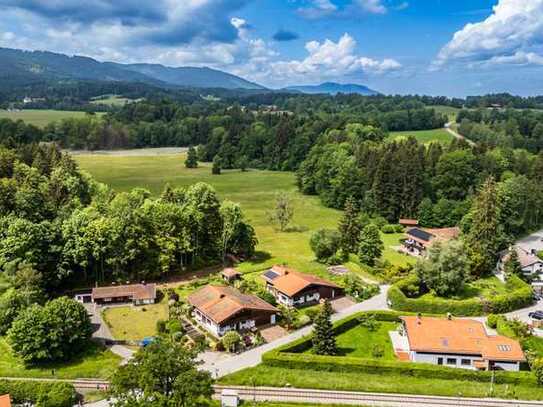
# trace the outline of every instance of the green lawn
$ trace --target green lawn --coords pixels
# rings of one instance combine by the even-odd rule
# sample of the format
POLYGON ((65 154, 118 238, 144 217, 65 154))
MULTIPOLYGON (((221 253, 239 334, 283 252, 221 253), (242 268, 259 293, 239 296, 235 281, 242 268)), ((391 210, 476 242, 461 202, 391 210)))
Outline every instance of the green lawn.
POLYGON ((436 112, 447 115, 449 121, 451 122, 456 120, 456 117, 460 109, 455 107, 438 105, 434 105, 432 106, 428 106, 428 107, 433 109, 437 111, 436 112))
MULTIPOLYGON (((415 394, 428 395, 479 397, 489 397, 490 383, 484 383, 472 381, 419 378, 406 375, 402 376, 390 373, 380 374, 332 372, 297 369, 287 369, 260 364, 253 368, 245 369, 227 376, 219 380, 220 384, 233 385, 283 387, 287 386, 304 388, 354 391, 415 394)), ((514 398, 532 400, 543 400, 543 387, 520 385, 514 386, 502 384, 494 384, 494 390, 493 397, 504 398, 514 398)))
POLYGON ((374 358, 372 352, 375 345, 379 345, 384 352, 380 360, 395 360, 395 356, 389 335, 389 331, 396 331, 398 324, 393 322, 387 322, 377 321, 378 327, 374 332, 365 327, 360 325, 340 334, 336 337, 339 355, 344 356, 366 358, 374 358))
POLYGON ((439 142, 445 144, 449 143, 455 138, 451 134, 444 129, 436 129, 432 130, 410 131, 390 132, 386 140, 396 140, 405 139, 412 136, 420 142, 425 144, 433 142, 439 142))
MULTIPOLYGON (((68 118, 81 118, 85 116, 86 112, 72 111, 44 110, 38 110, 28 109, 26 110, 10 112, 6 110, 0 110, 0 119, 7 118, 14 120, 21 120, 39 127, 43 127, 52 122, 68 118)), ((95 113, 98 115, 103 115, 103 113, 95 113)))
POLYGON ((52 370, 54 370, 54 377, 62 379, 91 378, 108 378, 114 371, 120 362, 120 358, 108 350, 102 348, 97 345, 91 345, 85 353, 71 362, 51 364, 45 366, 39 367, 28 368, 24 366, 23 362, 14 355, 9 345, 4 338, 0 338, 0 377, 29 377, 31 378, 52 377, 52 370))
POLYGON ((167 303, 163 303, 134 307, 131 306, 110 308, 103 311, 103 315, 104 319, 108 325, 114 338, 118 340, 139 341, 146 337, 156 335, 156 323, 159 319, 168 320, 168 314, 167 303))
POLYGON ((98 105, 119 106, 123 106, 128 103, 134 103, 142 99, 133 99, 127 98, 117 95, 105 95, 98 97, 94 98, 90 103, 98 105))
MULTIPOLYGON (((461 292, 449 298, 455 300, 462 300, 477 297, 484 298, 488 298, 496 295, 505 294, 508 292, 506 285, 500 281, 496 276, 482 278, 473 282, 465 284, 461 292)), ((435 295, 431 293, 427 293, 419 298, 431 298, 435 295)))
MULTIPOLYGON (((255 260, 246 262, 240 266, 240 270, 245 273, 260 271, 276 263, 285 263, 301 271, 329 277, 325 266, 316 262, 309 246, 309 238, 314 231, 320 228, 336 228, 341 215, 340 211, 328 208, 322 205, 317 197, 302 195, 297 191, 294 174, 290 172, 282 172, 251 170, 247 172, 236 170, 223 171, 222 175, 211 175, 211 164, 201 163, 197 169, 187 169, 184 165, 185 154, 153 156, 125 156, 79 155, 74 157, 82 169, 86 170, 98 180, 108 184, 118 191, 127 191, 135 187, 148 188, 154 195, 159 194, 167 183, 173 186, 187 186, 201 181, 208 183, 214 187, 221 197, 240 203, 246 215, 255 229, 259 240, 258 255, 255 260), (293 231, 280 232, 269 223, 267 213, 273 208, 276 192, 285 191, 292 195, 294 207, 293 231)), ((383 257, 393 259, 397 257, 393 250, 387 247, 383 257)))

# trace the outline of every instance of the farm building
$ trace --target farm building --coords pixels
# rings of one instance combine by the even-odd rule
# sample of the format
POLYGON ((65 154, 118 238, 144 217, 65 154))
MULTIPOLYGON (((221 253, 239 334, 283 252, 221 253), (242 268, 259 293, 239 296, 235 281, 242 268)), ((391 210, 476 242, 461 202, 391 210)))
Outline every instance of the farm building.
POLYGON ((248 330, 262 325, 275 324, 278 309, 256 296, 244 294, 232 287, 207 285, 188 296, 188 302, 193 308, 193 314, 196 320, 200 325, 213 334, 218 337, 223 335, 230 330, 241 331, 248 330))
POLYGON ((520 345, 517 341, 503 336, 488 334, 483 323, 475 320, 438 318, 414 316, 401 317, 402 323, 402 333, 397 340, 393 340, 395 351, 399 356, 407 354, 410 361, 476 370, 496 370, 519 371, 520 363, 526 360, 520 345))
POLYGON ((460 230, 458 227, 446 228, 435 228, 437 229, 414 227, 407 230, 403 242, 403 249, 406 253, 417 256, 424 255, 427 249, 436 241, 445 242, 456 238, 460 235, 460 230))
POLYGON ((266 283, 266 288, 276 299, 278 303, 288 306, 298 307, 312 305, 318 303, 322 299, 331 299, 342 296, 343 292, 342 288, 333 283, 315 276, 298 272, 283 266, 275 265, 269 270, 265 272, 262 276, 266 283))
POLYGON ((156 303, 156 284, 134 284, 132 285, 124 285, 105 287, 97 287, 92 289, 91 299, 93 303, 103 304, 116 303, 127 303, 131 302, 135 305, 143 305, 156 303))

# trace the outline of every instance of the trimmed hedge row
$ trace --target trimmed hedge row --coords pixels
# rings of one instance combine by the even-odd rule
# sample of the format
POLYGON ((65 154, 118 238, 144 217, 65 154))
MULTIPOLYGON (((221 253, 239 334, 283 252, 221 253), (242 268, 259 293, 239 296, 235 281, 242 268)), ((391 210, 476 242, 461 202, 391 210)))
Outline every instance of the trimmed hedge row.
POLYGON ((393 309, 401 311, 413 312, 442 314, 449 313, 459 316, 476 316, 491 313, 497 314, 510 312, 514 310, 528 306, 533 303, 533 292, 531 286, 515 276, 510 277, 507 282, 508 289, 508 293, 494 296, 486 299, 474 298, 463 300, 453 300, 441 298, 409 298, 403 293, 408 286, 418 283, 418 279, 415 275, 401 280, 389 288, 387 295, 390 304, 393 309))
MULTIPOLYGON (((306 336, 277 349, 264 354, 262 360, 265 365, 290 369, 295 369, 350 373, 389 374, 414 377, 485 382, 490 382, 493 372, 483 372, 465 369, 457 369, 441 366, 426 364, 337 356, 324 356, 302 353, 311 348, 311 336, 306 336)), ((399 316, 411 314, 391 311, 374 311, 355 314, 334 324, 334 333, 338 334, 346 331, 358 325, 361 318, 371 315, 377 320, 391 322, 399 321, 399 316)), ((516 385, 538 385, 534 376, 528 372, 506 372, 496 371, 495 376, 495 382, 516 385)))
POLYGON ((0 380, 0 394, 9 394, 13 403, 18 404, 31 403, 39 407, 70 407, 77 403, 78 396, 73 385, 65 382, 45 382, 16 380, 0 380))

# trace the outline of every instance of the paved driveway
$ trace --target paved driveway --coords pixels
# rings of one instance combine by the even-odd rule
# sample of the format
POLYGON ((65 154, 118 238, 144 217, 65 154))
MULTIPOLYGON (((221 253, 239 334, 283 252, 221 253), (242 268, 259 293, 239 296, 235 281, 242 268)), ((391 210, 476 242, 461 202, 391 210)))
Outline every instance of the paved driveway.
POLYGON ((537 252, 543 250, 543 229, 530 235, 524 238, 517 241, 517 244, 521 246, 524 250, 530 251, 534 250, 537 252))

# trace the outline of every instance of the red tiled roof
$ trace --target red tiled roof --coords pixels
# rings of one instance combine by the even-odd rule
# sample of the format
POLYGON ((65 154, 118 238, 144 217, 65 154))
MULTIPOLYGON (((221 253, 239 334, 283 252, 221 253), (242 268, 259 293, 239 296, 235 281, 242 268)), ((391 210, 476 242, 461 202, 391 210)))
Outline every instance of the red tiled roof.
POLYGON ((409 316, 401 317, 406 328, 410 349, 419 352, 448 353, 471 355, 481 355, 485 360, 506 361, 525 361, 524 354, 518 342, 503 336, 494 336, 488 335, 482 323, 474 320, 466 319, 452 319, 409 316))
POLYGON ((223 322, 239 312, 246 309, 258 310, 266 312, 278 312, 278 309, 264 301, 258 297, 251 295, 247 295, 232 287, 207 285, 188 296, 188 302, 214 321, 219 324, 223 322))
POLYGON ((131 297, 132 299, 139 300, 156 299, 156 284, 134 284, 132 285, 126 285, 103 287, 97 287, 92 289, 92 299, 101 299, 119 297, 131 297))
POLYGON ((419 223, 418 220, 414 219, 399 219, 399 224, 405 226, 418 226, 419 223))
POLYGON ((333 283, 318 277, 309 274, 298 272, 292 269, 282 266, 273 266, 271 270, 280 275, 279 276, 270 281, 268 280, 277 290, 291 297, 295 295, 304 289, 312 285, 323 286, 340 289, 340 287, 333 283))

